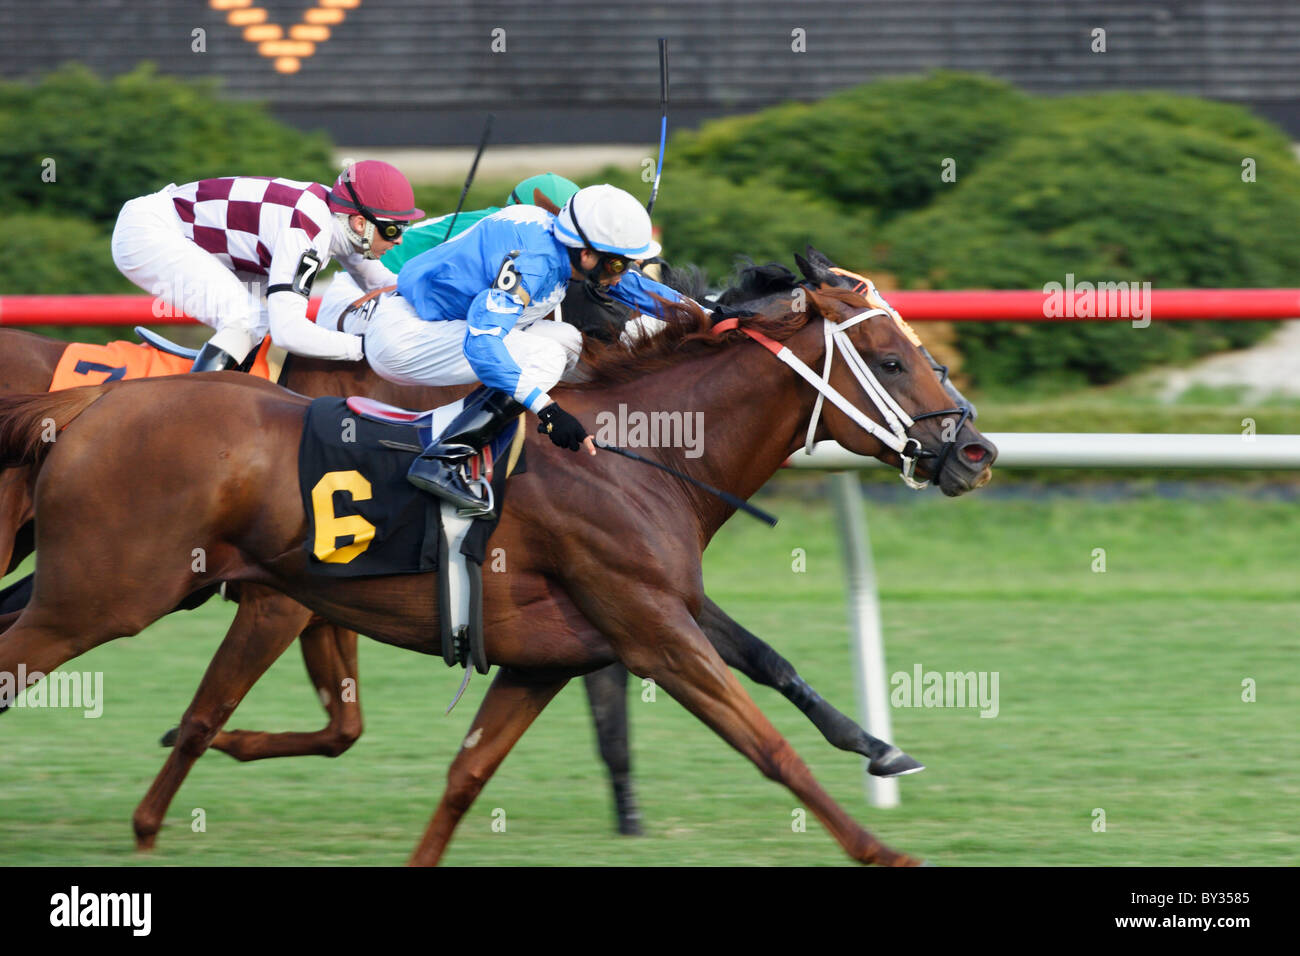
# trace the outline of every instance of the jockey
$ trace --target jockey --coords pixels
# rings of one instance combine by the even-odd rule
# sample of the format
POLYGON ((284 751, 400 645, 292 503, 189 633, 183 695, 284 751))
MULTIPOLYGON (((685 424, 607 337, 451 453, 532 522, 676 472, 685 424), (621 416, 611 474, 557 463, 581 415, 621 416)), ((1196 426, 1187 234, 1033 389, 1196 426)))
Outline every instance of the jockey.
MULTIPOLYGON (((392 284, 396 284, 396 275, 408 260, 467 230, 481 220, 503 208, 494 206, 479 210, 462 211, 458 216, 447 214, 416 223, 408 227, 402 238, 402 243, 382 256, 381 263, 394 274, 392 284), (455 231, 451 232, 453 217, 455 231)), ((367 296, 364 290, 345 273, 335 274, 323 296, 315 321, 329 329, 362 334, 376 304, 374 292, 367 296)), ((579 189, 577 184, 558 174, 548 172, 529 177, 514 186, 506 202, 506 206, 533 202, 535 190, 558 209, 579 189)))
POLYGON ((119 215, 112 238, 112 255, 120 271, 138 286, 216 330, 197 357, 192 372, 238 368, 270 332, 273 342, 293 354, 336 360, 362 360, 363 338, 315 326, 306 315, 313 279, 335 257, 362 289, 370 290, 393 284, 395 276, 377 260, 400 242, 407 223, 424 215, 414 204, 413 189, 404 175, 389 163, 371 160, 349 165, 329 190, 322 184, 261 177, 224 177, 175 186, 127 202, 119 215))
POLYGON ((595 455, 591 436, 578 420, 558 406, 546 392, 577 363, 583 338, 577 328, 561 322, 540 321, 561 303, 571 279, 592 280, 643 313, 658 311, 653 295, 680 302, 681 295, 629 268, 635 261, 656 256, 661 249, 651 236, 651 221, 642 204, 624 190, 606 184, 582 188, 567 201, 557 217, 534 205, 512 205, 486 217, 473 228, 407 262, 398 276, 398 294, 381 299, 366 334, 368 362, 381 377, 403 384, 436 385, 484 383, 463 400, 462 409, 412 464, 408 477, 413 484, 457 504, 465 512, 483 511, 483 502, 467 487, 458 467, 526 408, 541 419, 539 429, 557 445, 575 451, 584 446, 595 455))

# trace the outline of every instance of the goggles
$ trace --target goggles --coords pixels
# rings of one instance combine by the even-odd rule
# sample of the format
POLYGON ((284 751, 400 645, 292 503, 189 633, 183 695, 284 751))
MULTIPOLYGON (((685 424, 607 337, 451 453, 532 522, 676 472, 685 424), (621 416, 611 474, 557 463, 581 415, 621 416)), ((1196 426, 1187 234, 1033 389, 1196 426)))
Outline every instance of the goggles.
POLYGON ((625 257, 613 254, 601 254, 598 269, 609 275, 620 275, 630 267, 631 261, 625 257))
POLYGON ((400 238, 409 223, 398 220, 381 220, 375 217, 371 210, 361 203, 350 180, 345 180, 344 183, 358 212, 368 221, 375 226, 377 233, 382 239, 392 242, 400 238))
POLYGON ((575 206, 570 199, 569 207, 570 217, 577 232, 587 248, 597 254, 599 258, 596 266, 588 275, 603 274, 610 277, 622 275, 631 265, 633 261, 624 256, 599 250, 590 241, 578 220, 575 206))

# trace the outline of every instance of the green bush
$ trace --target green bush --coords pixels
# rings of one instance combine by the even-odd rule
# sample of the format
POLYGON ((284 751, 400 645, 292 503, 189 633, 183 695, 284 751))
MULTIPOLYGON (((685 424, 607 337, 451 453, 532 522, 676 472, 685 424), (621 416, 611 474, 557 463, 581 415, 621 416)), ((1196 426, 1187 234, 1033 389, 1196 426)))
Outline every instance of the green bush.
MULTIPOLYGON (((740 186, 690 167, 678 166, 664 174, 664 181, 652 215, 661 232, 665 258, 674 263, 691 263, 703 268, 717 282, 731 276, 738 257, 748 256, 759 262, 777 260, 792 266, 792 254, 812 242, 832 257, 849 259, 869 241, 870 217, 845 217, 833 205, 806 192, 784 189, 765 179, 753 179, 740 186)), ((594 183, 608 182, 631 192, 635 197, 648 199, 649 188, 635 172, 609 167, 587 181, 594 183)))
MULTIPOLYGON (((23 213, 5 219, 9 231, 9 253, 0 263, 0 295, 33 295, 139 293, 139 289, 120 274, 112 261, 110 249, 111 228, 75 218, 23 213)), ((100 343, 121 338, 132 338, 130 330, 120 327, 42 326, 29 329, 40 334, 71 341, 100 343)))
POLYGON ((785 189, 809 191, 857 213, 865 206, 883 221, 899 212, 923 206, 947 186, 940 177, 944 159, 955 159, 958 176, 970 175, 988 155, 1019 133, 1029 114, 1030 98, 1010 85, 988 77, 943 71, 920 77, 884 80, 838 93, 814 103, 786 104, 754 114, 708 122, 697 132, 674 137, 670 157, 738 184, 763 175, 785 189))
MULTIPOLYGON (((1033 288, 1074 275, 1076 281, 1150 281, 1154 287, 1258 287, 1290 284, 1300 269, 1300 250, 1290 237, 1300 210, 1300 169, 1284 136, 1239 109, 1161 94, 1112 94, 1041 102, 1032 134, 1024 135, 923 210, 896 219, 880 235, 879 262, 907 284, 938 288, 1033 288), (1248 156, 1257 162, 1257 182, 1242 181, 1242 160, 1248 156)), ((1062 385, 1108 382, 1152 364, 1185 361, 1207 352, 1247 345, 1269 332, 1271 323, 1159 323, 1149 327, 1135 330, 1129 323, 1028 325, 966 323, 959 327, 958 344, 966 358, 965 370, 983 384, 1050 380, 1062 385)))
MULTIPOLYGON (((1039 288, 1050 281, 1148 281, 1159 287, 1248 287, 1292 284, 1300 266, 1300 249, 1289 236, 1300 209, 1300 168, 1283 133, 1242 108, 1163 93, 1112 93, 1060 98, 1033 97, 988 77, 942 71, 928 76, 875 82, 811 103, 786 104, 755 114, 715 121, 673 140, 663 196, 666 246, 677 255, 680 230, 691 229, 684 248, 693 255, 725 244, 745 245, 727 225, 750 222, 746 213, 757 207, 778 218, 804 219, 804 228, 767 231, 788 245, 769 254, 787 260, 803 231, 845 266, 869 273, 883 268, 909 286, 941 288, 1039 288), (681 184, 690 202, 682 211, 682 229, 668 227, 670 197, 681 184), (1242 161, 1248 157, 1256 163, 1256 182, 1242 182, 1242 161), (939 175, 945 158, 955 159, 955 182, 939 175), (691 190, 692 175, 700 173, 711 188, 691 190)), ((957 334, 967 373, 983 386, 1105 383, 1152 364, 1187 360, 1207 352, 1250 344, 1271 330, 1271 323, 1158 323, 1147 328, 1079 323, 1042 325, 963 323, 957 334)), ((758 221, 752 238, 763 242, 765 224, 758 221)))
POLYGON ((112 261, 110 246, 111 228, 68 217, 39 214, 20 214, 6 217, 8 254, 0 261, 0 294, 42 294, 125 293, 139 290, 121 275, 112 261))
POLYGON ((21 207, 112 224, 125 201, 171 184, 224 175, 264 175, 332 182, 334 175, 328 140, 321 134, 305 134, 273 120, 260 104, 222 100, 212 82, 179 80, 160 76, 148 65, 111 79, 101 79, 82 66, 63 67, 34 83, 0 83, 0 208, 10 214, 21 207), (54 182, 42 178, 49 165, 45 160, 54 160, 54 182))

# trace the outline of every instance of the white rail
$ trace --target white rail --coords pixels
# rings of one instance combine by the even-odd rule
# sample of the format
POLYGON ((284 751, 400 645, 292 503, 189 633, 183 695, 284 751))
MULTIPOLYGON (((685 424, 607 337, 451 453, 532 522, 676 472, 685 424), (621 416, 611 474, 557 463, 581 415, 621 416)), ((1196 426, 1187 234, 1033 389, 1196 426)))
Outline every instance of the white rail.
MULTIPOLYGON (((1300 435, 1214 434, 1026 433, 989 433, 985 436, 998 447, 997 468, 1263 469, 1300 469, 1300 435)), ((858 694, 859 716, 867 732, 893 743, 888 705, 888 680, 878 592, 864 507, 855 468, 886 467, 875 459, 856 455, 833 442, 819 442, 811 456, 798 453, 788 462, 792 467, 832 470, 832 490, 841 532, 845 562, 853 663, 858 694)), ((886 808, 899 805, 897 781, 867 776, 867 797, 872 806, 886 808)))
MULTIPOLYGON (((1028 433, 989 433, 985 436, 997 446, 999 454, 995 468, 1030 468, 1053 467, 1069 468, 1272 469, 1300 469, 1300 435, 1220 434, 1028 433)), ((885 466, 875 459, 856 455, 833 442, 819 442, 811 456, 798 453, 788 461, 791 467, 822 469, 848 469, 885 466)))

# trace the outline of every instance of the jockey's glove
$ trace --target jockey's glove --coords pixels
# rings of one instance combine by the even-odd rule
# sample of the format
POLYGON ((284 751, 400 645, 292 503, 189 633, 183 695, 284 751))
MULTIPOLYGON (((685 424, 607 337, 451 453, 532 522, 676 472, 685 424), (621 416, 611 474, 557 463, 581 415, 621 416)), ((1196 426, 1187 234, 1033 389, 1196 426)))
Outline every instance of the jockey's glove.
POLYGON ((538 433, 546 434, 555 445, 573 451, 579 451, 588 433, 584 426, 572 415, 564 410, 557 404, 553 402, 538 412, 539 422, 538 433))

